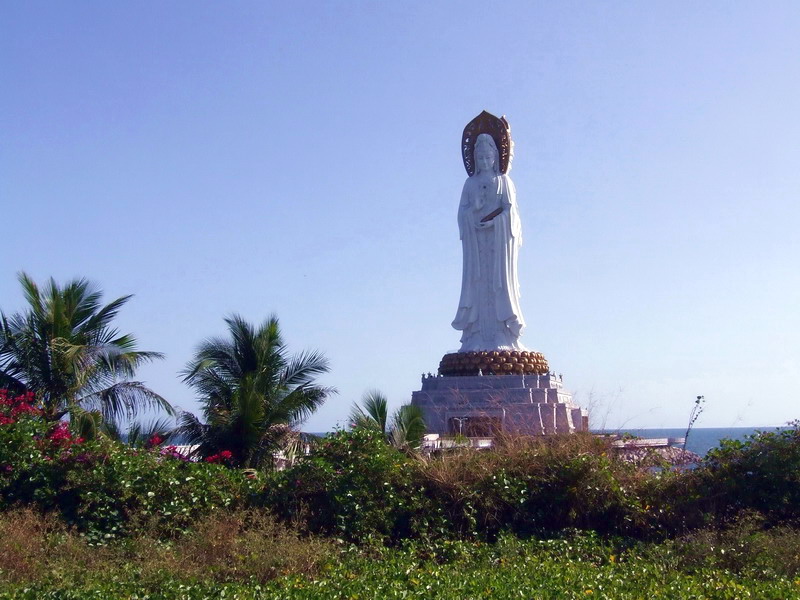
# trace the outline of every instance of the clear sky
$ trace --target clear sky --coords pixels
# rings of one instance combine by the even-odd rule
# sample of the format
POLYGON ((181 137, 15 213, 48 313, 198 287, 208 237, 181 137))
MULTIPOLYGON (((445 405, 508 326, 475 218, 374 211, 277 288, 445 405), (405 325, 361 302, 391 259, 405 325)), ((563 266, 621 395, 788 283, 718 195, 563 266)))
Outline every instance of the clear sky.
POLYGON ((528 347, 542 351, 580 403, 590 408, 593 426, 662 427, 685 425, 696 394, 708 402, 698 426, 773 426, 800 417, 800 6, 799 2, 438 2, 415 2, 79 2, 5 1, 0 6, 0 200, 3 228, 0 258, 0 306, 7 314, 23 307, 15 273, 24 269, 36 279, 88 276, 106 290, 106 299, 136 294, 119 318, 120 327, 137 335, 142 349, 165 351, 167 359, 142 370, 140 378, 179 407, 195 411, 197 400, 177 376, 203 338, 224 333, 223 317, 235 311, 256 322, 276 312, 292 349, 321 349, 333 365, 324 382, 340 390, 303 428, 316 432, 344 423, 351 404, 371 387, 385 391, 394 406, 409 400, 423 372, 434 372, 443 354, 458 348, 458 333, 450 327, 460 290, 461 256, 455 213, 465 174, 459 150, 462 127, 483 109, 508 116, 516 143, 513 169, 524 232, 519 274, 528 347))

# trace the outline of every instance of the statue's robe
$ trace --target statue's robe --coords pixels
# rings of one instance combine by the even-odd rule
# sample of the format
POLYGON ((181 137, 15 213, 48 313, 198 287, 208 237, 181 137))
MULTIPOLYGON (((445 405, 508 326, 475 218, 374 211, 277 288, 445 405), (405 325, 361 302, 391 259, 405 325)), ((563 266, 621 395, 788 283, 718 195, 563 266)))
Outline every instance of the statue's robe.
POLYGON ((525 350, 518 340, 525 325, 519 303, 519 286, 517 272, 518 250, 522 243, 521 226, 513 183, 507 175, 499 175, 496 189, 486 202, 481 203, 481 182, 475 175, 465 181, 458 212, 458 222, 463 254, 462 286, 458 309, 452 326, 462 332, 460 352, 504 349, 525 350), (498 208, 502 208, 502 212, 493 218, 491 227, 478 228, 480 220, 498 208))

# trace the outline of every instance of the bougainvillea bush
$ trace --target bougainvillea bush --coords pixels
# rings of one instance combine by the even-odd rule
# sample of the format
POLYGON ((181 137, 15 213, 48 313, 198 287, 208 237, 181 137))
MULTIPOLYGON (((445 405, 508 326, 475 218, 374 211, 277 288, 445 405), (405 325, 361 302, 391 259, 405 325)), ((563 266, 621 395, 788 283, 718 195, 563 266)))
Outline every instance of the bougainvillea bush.
POLYGON ((259 480, 240 471, 227 468, 222 464, 188 462, 172 447, 149 446, 141 449, 132 449, 109 439, 85 440, 74 435, 66 422, 48 423, 39 417, 31 395, 13 396, 3 389, 0 393, 0 509, 18 505, 33 505, 43 510, 58 512, 67 523, 97 539, 107 539, 125 535, 137 527, 150 526, 167 536, 185 530, 198 518, 218 508, 232 508, 244 506, 259 485, 259 480))

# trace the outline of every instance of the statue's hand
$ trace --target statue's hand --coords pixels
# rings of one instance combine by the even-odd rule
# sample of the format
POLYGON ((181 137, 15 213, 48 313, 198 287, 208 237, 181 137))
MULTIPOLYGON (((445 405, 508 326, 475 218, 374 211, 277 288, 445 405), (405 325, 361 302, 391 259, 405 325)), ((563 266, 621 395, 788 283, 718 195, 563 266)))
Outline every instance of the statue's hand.
POLYGON ((476 228, 481 229, 489 228, 493 226, 494 222, 493 220, 489 220, 491 221, 484 222, 480 222, 480 221, 476 224, 476 228))

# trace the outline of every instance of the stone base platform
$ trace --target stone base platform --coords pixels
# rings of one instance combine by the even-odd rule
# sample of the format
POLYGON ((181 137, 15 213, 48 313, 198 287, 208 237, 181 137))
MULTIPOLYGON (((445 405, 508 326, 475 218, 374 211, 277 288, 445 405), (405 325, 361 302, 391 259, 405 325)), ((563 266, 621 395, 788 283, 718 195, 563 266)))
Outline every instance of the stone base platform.
POLYGON ((541 374, 521 374, 458 376, 422 376, 422 390, 413 392, 412 404, 422 408, 428 432, 443 435, 463 435, 469 437, 493 436, 501 432, 523 435, 540 435, 588 431, 588 417, 587 412, 573 403, 571 394, 563 389, 561 376, 551 373, 541 374))

